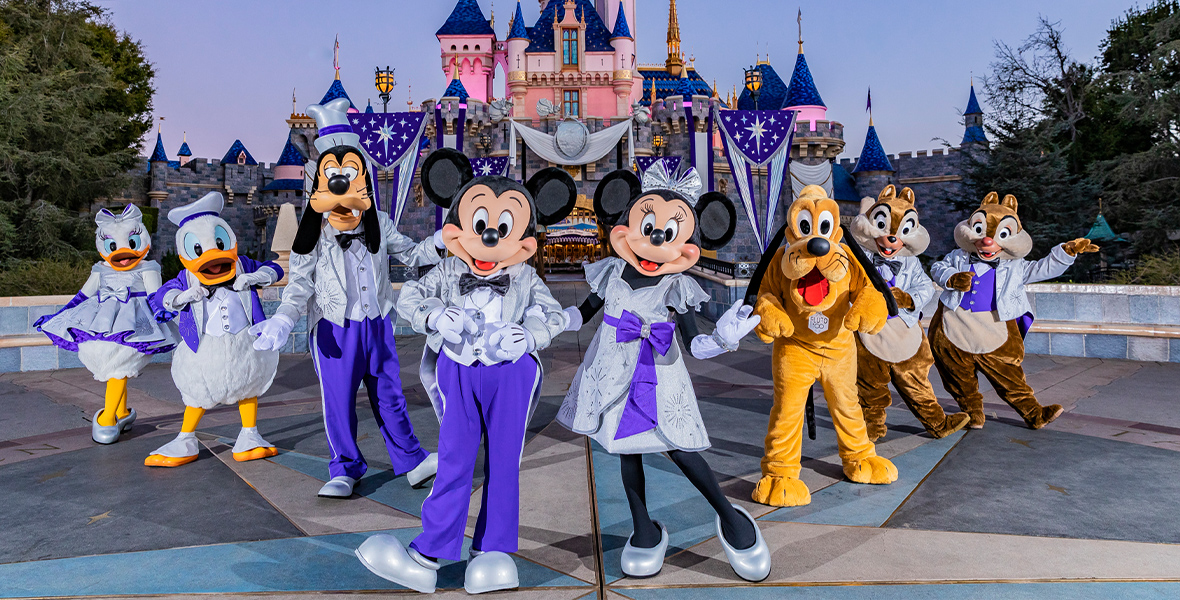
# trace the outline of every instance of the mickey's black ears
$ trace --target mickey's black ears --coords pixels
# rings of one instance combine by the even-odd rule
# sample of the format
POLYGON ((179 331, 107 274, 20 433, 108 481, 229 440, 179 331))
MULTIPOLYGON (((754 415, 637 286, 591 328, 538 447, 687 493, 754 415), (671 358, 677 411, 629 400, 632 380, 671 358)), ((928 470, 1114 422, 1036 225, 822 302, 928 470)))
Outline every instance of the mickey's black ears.
POLYGON ((632 199, 638 197, 642 192, 640 179, 631 170, 616 170, 603 178, 595 190, 594 207, 597 219, 607 227, 613 227, 627 210, 632 199))
POLYGON ((533 197, 537 223, 544 226, 549 226, 557 223, 566 218, 574 209, 577 199, 577 188, 573 179, 565 170, 555 167, 551 167, 542 170, 529 179, 525 186, 533 197))
POLYGON ((717 250, 725 246, 733 238, 737 224, 737 215, 735 207, 728 197, 718 192, 708 192, 700 197, 696 205, 697 218, 702 248, 706 250, 717 250))
POLYGON ((421 180, 423 191, 433 203, 444 208, 449 208, 455 194, 474 178, 473 170, 469 159, 463 153, 447 148, 442 148, 435 151, 428 156, 421 167, 421 180))

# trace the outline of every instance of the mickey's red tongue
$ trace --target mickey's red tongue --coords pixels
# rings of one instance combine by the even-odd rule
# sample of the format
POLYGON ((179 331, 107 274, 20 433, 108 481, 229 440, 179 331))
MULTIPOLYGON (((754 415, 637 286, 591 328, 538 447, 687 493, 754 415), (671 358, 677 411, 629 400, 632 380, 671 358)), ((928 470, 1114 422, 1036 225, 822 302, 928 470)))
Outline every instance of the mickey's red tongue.
POLYGON ((813 268, 811 271, 798 281, 797 288, 805 303, 812 307, 820 304, 825 299, 829 292, 830 286, 829 282, 817 268, 813 268))

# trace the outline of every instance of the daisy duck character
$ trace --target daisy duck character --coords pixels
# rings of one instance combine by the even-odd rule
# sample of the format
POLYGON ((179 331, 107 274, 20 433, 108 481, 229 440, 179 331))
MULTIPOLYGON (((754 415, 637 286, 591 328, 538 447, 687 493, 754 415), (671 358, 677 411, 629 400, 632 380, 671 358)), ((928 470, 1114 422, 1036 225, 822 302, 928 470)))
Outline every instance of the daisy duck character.
POLYGON ((660 572, 670 537, 665 527, 651 520, 646 505, 643 454, 666 453, 717 512, 715 525, 730 565, 741 578, 756 582, 767 578, 771 567, 770 552, 750 514, 727 499, 701 452, 711 447, 675 332, 690 343, 693 357, 706 360, 738 348, 739 341, 761 321, 740 300, 721 316, 712 335, 698 334, 695 309, 710 297, 685 271, 697 263, 701 250, 722 248, 733 236, 736 224, 735 206, 722 194, 713 191, 700 197, 701 181, 694 168, 675 180, 659 161, 640 178, 623 169, 606 176, 595 191, 595 209, 599 222, 613 226, 609 237, 616 256, 584 266, 591 293, 580 307, 567 309, 573 330, 604 309, 604 318, 571 385, 556 419, 567 428, 590 437, 611 453, 620 455, 622 478, 635 527, 621 554, 622 571, 630 577, 652 577, 660 572))
POLYGON ((113 444, 136 420, 136 411, 127 407, 127 379, 137 377, 154 355, 171 351, 178 341, 171 326, 157 322, 147 301, 148 295, 161 286, 160 264, 145 258, 151 247, 151 239, 143 223, 141 210, 134 205, 128 205, 118 216, 103 208, 96 216, 96 246, 103 260, 93 266, 90 276, 79 293, 58 312, 38 319, 34 326, 48 337, 58 347, 78 353, 79 359, 98 381, 106 382, 105 405, 93 416, 91 436, 99 444, 113 444))
POLYGON ((523 185, 499 175, 474 178, 467 156, 442 148, 427 158, 422 168, 422 187, 432 201, 448 210, 441 236, 452 255, 417 282, 406 283, 398 302, 398 313, 428 338, 422 362, 422 379, 440 420, 438 473, 431 493, 422 506, 422 532, 406 548, 391 535, 375 535, 364 542, 356 552, 362 563, 378 576, 423 593, 435 592, 439 559, 460 560, 476 461, 482 440, 486 439, 483 496, 465 576, 465 589, 472 594, 519 587, 516 565, 509 554, 518 550, 519 508, 519 469, 527 426, 539 399, 543 374, 537 354, 567 327, 568 317, 528 261, 537 252, 536 225, 553 225, 573 210, 577 198, 574 180, 560 168, 545 168, 523 185))
POLYGON ((356 394, 363 380, 394 471, 416 488, 427 485, 435 473, 437 458, 421 447, 408 415, 394 339, 394 291, 389 281, 388 264, 391 255, 410 267, 434 264, 441 260, 438 238, 417 244, 396 230, 391 219, 374 204, 373 178, 359 138, 348 123, 348 98, 341 98, 322 105, 311 105, 306 109, 319 125, 319 136, 314 143, 320 155, 310 177, 307 202, 292 249, 289 279, 276 314, 258 328, 257 350, 278 350, 284 346, 300 314, 306 309, 311 353, 320 382, 325 429, 332 456, 329 465, 330 480, 318 491, 321 497, 348 498, 368 467, 357 443, 356 394))

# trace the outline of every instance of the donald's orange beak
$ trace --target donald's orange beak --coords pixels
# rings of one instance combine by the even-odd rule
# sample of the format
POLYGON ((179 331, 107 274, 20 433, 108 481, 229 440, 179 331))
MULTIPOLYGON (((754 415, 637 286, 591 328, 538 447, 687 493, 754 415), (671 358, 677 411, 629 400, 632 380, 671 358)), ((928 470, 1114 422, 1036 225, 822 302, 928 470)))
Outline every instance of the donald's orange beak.
POLYGON ((117 249, 117 250, 110 255, 105 257, 105 261, 116 271, 127 271, 134 268, 147 254, 151 248, 145 248, 142 252, 138 252, 125 248, 117 249))
POLYGON ((236 246, 225 250, 207 250, 194 260, 189 260, 181 257, 181 262, 188 271, 194 274, 203 285, 216 285, 233 279, 236 275, 237 257, 236 246))

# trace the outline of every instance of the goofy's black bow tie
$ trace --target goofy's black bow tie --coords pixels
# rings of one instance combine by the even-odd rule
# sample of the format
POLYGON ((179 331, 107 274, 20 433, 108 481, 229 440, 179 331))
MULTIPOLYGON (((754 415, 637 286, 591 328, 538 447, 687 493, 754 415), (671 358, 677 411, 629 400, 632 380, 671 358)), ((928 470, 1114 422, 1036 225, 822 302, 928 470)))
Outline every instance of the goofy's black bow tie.
POLYGON ((343 250, 348 251, 354 240, 358 240, 363 244, 367 243, 364 229, 362 228, 359 232, 353 233, 341 233, 336 236, 336 240, 343 250))
POLYGON ((460 294, 464 296, 480 288, 486 287, 499 296, 504 296, 508 290, 510 285, 510 278, 508 274, 504 273, 496 277, 485 279, 481 278, 469 273, 465 273, 460 276, 459 283, 460 294))

